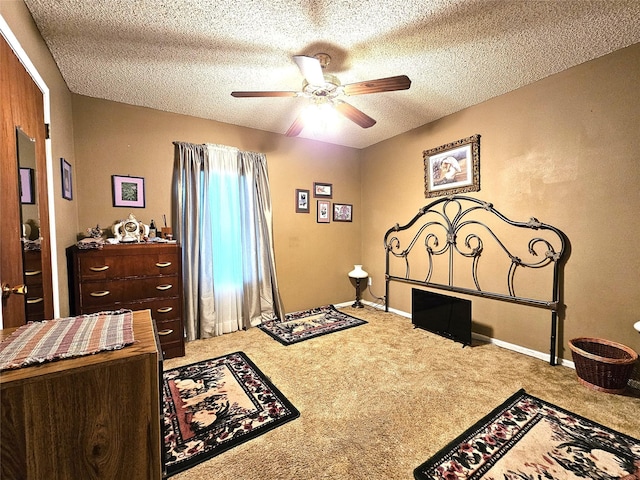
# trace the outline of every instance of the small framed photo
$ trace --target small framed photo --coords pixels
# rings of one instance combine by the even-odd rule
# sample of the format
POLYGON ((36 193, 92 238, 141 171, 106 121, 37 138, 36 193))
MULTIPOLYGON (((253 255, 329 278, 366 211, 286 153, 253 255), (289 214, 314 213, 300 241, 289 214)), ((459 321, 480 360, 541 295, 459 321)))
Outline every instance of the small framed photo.
POLYGON ((317 200, 317 223, 330 223, 330 202, 323 200, 317 200))
POLYGON ((425 179, 425 198, 451 195, 469 192, 480 191, 479 170, 480 155, 479 150, 479 141, 480 135, 475 135, 432 149, 423 152, 425 179))
POLYGON ((113 205, 115 207, 145 208, 145 201, 144 178, 127 176, 112 175, 112 183, 113 205))
POLYGON ((35 204, 35 188, 34 169, 30 168, 26 168, 20 167, 19 171, 20 175, 20 200, 21 204, 35 204))
POLYGON ((62 193, 62 197, 68 200, 72 200, 73 196, 72 191, 72 172, 71 165, 63 158, 61 158, 61 171, 62 193))
POLYGON ((296 189, 296 213, 310 213, 309 202, 309 190, 300 189, 296 189))
POLYGON ((327 198, 332 199, 332 184, 316 182, 314 182, 314 198, 327 198))
POLYGON ((352 222, 352 204, 343 204, 333 203, 333 221, 338 222, 352 222))

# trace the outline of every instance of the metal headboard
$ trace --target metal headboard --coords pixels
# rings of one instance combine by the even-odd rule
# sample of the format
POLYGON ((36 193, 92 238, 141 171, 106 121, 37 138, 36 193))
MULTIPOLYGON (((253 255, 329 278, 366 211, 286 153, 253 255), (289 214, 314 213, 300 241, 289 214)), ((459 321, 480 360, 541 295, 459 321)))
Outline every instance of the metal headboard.
POLYGON ((567 243, 565 234, 557 228, 532 218, 527 222, 512 221, 495 209, 491 203, 467 196, 448 196, 439 199, 423 207, 413 219, 403 226, 397 224, 386 232, 384 239, 386 254, 385 289, 385 311, 389 308, 389 285, 392 280, 465 294, 547 309, 551 310, 550 365, 556 365, 558 311, 560 307, 561 286, 560 281, 561 269, 567 243), (485 291, 481 289, 478 271, 486 240, 498 245, 494 250, 507 256, 507 262, 505 293, 485 291), (547 267, 553 267, 551 297, 546 299, 532 298, 517 295, 515 287, 516 274, 523 269, 541 269, 547 267), (518 229, 531 229, 538 232, 526 241, 527 258, 514 254, 507 235, 499 238, 495 228, 477 218, 483 216, 489 219, 496 219, 518 229), (457 257, 467 259, 471 269, 470 276, 475 288, 456 285, 454 278, 457 257), (448 259, 448 279, 446 283, 433 282, 436 260, 440 255, 448 259), (422 267, 426 267, 426 273, 420 278, 412 277, 409 255, 420 248, 424 248, 424 254, 410 257, 422 267), (404 276, 391 274, 392 261, 396 274, 398 269, 397 261, 403 262, 404 276), (410 231, 401 241, 399 232, 410 231), (465 234, 464 241, 460 242, 458 236, 465 234), (406 240, 406 247, 401 243, 406 240))

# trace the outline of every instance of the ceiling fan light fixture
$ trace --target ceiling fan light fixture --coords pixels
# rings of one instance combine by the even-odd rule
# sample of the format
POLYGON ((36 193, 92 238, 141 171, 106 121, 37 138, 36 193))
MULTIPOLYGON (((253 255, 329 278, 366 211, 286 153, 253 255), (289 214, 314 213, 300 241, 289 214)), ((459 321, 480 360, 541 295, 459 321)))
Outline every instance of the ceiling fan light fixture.
POLYGON ((305 129, 307 129, 315 135, 324 134, 334 130, 338 120, 338 113, 335 109, 333 102, 329 100, 314 100, 302 110, 302 117, 305 129))

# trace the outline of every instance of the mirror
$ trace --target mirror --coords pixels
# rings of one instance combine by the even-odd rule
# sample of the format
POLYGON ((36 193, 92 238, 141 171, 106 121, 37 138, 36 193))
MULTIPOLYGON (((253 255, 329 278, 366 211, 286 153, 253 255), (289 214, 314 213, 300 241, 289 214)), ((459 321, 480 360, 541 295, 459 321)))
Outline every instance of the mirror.
POLYGON ((36 142, 18 127, 16 127, 17 147, 17 158, 19 169, 20 202, 22 233, 24 283, 27 287, 27 292, 25 305, 27 321, 44 320, 44 302, 43 293, 40 224, 39 209, 36 188, 37 184, 36 151, 36 142))

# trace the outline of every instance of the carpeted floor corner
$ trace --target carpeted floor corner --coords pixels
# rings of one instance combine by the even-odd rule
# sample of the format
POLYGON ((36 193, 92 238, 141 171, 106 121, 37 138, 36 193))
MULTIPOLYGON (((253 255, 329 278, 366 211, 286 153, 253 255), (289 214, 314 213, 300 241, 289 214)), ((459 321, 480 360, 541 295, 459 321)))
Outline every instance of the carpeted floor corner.
POLYGON ((232 479, 257 480, 330 479, 335 480, 410 479, 415 468, 520 388, 533 395, 626 434, 634 436, 640 431, 640 399, 636 390, 625 396, 591 391, 579 384, 573 370, 487 344, 465 347, 422 330, 413 328, 409 319, 370 308, 356 309, 347 307, 340 310, 366 320, 367 324, 285 347, 255 328, 210 339, 186 343, 187 357, 164 361, 164 368, 168 369, 237 351, 244 351, 261 370, 300 411, 299 418, 175 476, 171 480, 232 479))

